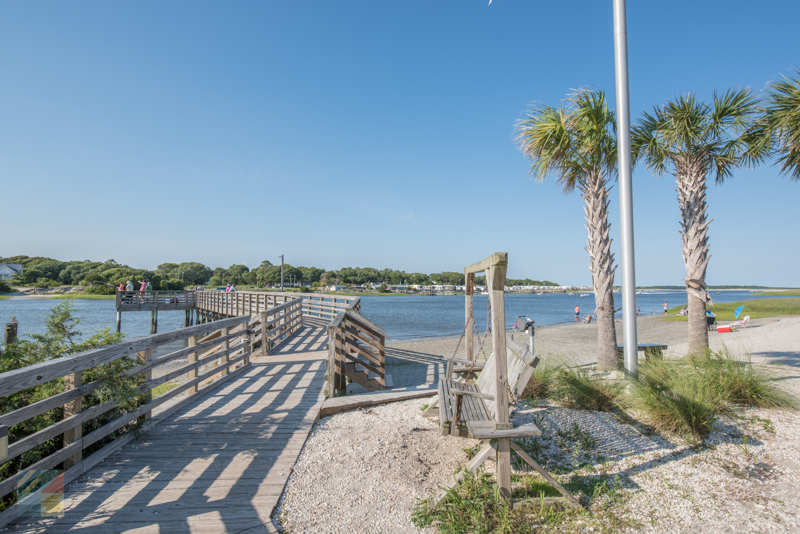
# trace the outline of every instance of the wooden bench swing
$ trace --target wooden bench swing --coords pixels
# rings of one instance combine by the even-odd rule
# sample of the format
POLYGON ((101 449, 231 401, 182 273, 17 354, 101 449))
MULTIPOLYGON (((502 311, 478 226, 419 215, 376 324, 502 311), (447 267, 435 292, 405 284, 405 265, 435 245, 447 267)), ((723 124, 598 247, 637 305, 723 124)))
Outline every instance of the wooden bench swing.
MULTIPOLYGON (((572 507, 581 507, 576 499, 511 439, 542 435, 536 424, 510 421, 509 401, 516 402, 524 390, 539 360, 524 346, 511 341, 507 344, 505 329, 504 291, 507 268, 507 253, 496 253, 481 262, 466 267, 466 309, 466 359, 448 358, 446 375, 438 383, 438 399, 424 412, 427 417, 438 415, 442 434, 480 439, 480 449, 463 470, 458 472, 448 487, 443 488, 433 501, 436 507, 444 501, 448 490, 454 488, 466 472, 473 473, 494 454, 496 458, 498 489, 504 498, 511 500, 511 449, 562 494, 563 498, 549 499, 572 507), (493 352, 483 365, 476 363, 474 351, 473 310, 474 276, 481 272, 486 272, 487 290, 489 294, 490 318, 493 352), (480 371, 477 379, 473 384, 471 374, 480 371), (457 379, 453 378, 453 372, 462 376, 457 379), (507 357, 497 357, 498 353, 507 357)), ((519 501, 514 506, 523 506, 526 501, 519 501)))

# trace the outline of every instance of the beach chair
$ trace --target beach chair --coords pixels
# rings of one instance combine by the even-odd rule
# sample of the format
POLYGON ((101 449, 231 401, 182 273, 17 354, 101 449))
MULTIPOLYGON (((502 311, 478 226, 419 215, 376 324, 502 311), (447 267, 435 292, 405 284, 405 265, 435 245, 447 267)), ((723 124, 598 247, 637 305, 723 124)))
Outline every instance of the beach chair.
POLYGON ((716 328, 716 317, 713 315, 708 315, 706 316, 707 322, 707 328, 709 331, 717 329, 716 328))
POLYGON ((732 323, 726 325, 722 325, 722 326, 731 327, 741 327, 746 328, 749 324, 750 320, 750 316, 744 316, 742 320, 736 321, 732 323))
MULTIPOLYGON (((519 399, 539 361, 538 357, 531 354, 527 346, 507 340, 507 368, 509 392, 496 392, 495 353, 491 355, 475 383, 458 382, 448 377, 440 379, 438 387, 440 432, 445 435, 480 439, 480 449, 464 469, 458 472, 449 486, 442 488, 434 500, 435 506, 439 506, 445 499, 447 490, 456 486, 465 473, 473 473, 497 451, 497 439, 541 436, 541 431, 535 424, 512 421, 508 429, 497 429, 494 420, 495 402, 499 395, 509 395, 513 404, 519 399)), ((512 440, 509 445, 518 455, 564 496, 563 498, 551 499, 572 507, 581 507, 577 500, 512 440)))
POLYGON ((584 324, 591 324, 593 317, 592 315, 587 315, 582 322, 584 324))

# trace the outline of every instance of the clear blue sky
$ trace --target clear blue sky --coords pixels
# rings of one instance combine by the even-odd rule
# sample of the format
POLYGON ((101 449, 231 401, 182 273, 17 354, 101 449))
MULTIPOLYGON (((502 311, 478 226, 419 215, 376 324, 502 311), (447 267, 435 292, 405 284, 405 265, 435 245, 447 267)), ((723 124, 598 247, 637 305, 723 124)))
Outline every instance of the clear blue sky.
MULTIPOLYGON (((547 2, 530 0, 372 1, 304 1, 170 2, 3 2, 0 6, 0 166, 2 177, 0 256, 20 254, 120 262, 153 269, 160 262, 200 261, 213 267, 245 262, 252 267, 266 259, 333 269, 356 265, 430 272, 457 270, 496 251, 509 251, 510 275, 589 285, 582 202, 578 195, 564 196, 553 180, 539 184, 528 179, 528 163, 513 144, 513 126, 533 100, 556 106, 572 88, 598 86, 614 97, 612 1, 547 2)), ((705 98, 714 90, 743 85, 760 90, 767 82, 800 65, 800 2, 714 1, 630 2, 628 6, 632 116, 690 90, 705 98)), ((710 187, 711 244, 710 283, 800 286, 797 212, 800 186, 769 167, 737 173, 724 187, 710 187)), ((684 276, 674 182, 637 168, 634 175, 637 284, 680 284, 684 276)), ((618 189, 612 191, 612 234, 618 246, 618 189)))

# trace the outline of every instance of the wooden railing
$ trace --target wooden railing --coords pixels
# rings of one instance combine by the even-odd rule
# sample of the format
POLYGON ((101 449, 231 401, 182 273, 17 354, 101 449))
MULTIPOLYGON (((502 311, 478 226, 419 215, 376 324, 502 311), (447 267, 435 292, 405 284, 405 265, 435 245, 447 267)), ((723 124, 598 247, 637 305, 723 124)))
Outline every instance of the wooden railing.
POLYGON ((250 320, 251 329, 256 333, 252 340, 252 344, 261 344, 261 355, 267 356, 269 350, 279 345, 285 341, 303 326, 303 300, 299 297, 285 303, 261 312, 250 320))
POLYGON ((246 314, 254 315, 266 311, 295 299, 302 298, 304 315, 332 319, 338 313, 346 309, 353 309, 360 313, 360 297, 335 296, 326 294, 310 293, 261 292, 255 291, 245 292, 197 291, 196 296, 196 304, 198 309, 217 314, 231 316, 246 314))
POLYGON ((127 311, 144 309, 149 310, 181 310, 194 309, 196 306, 195 291, 184 291, 160 290, 158 291, 117 291, 116 296, 116 307, 118 311, 127 311))
POLYGON ((388 336, 382 329, 351 308, 338 313, 328 325, 328 371, 326 375, 325 394, 329 397, 346 395, 346 377, 353 375, 347 371, 347 363, 354 364, 355 372, 375 376, 371 380, 377 382, 378 389, 386 388, 385 343, 388 336))
MULTIPOLYGON (((63 447, 25 468, 29 470, 43 470, 54 469, 64 464, 64 483, 71 481, 134 438, 134 432, 128 432, 86 457, 83 451, 116 431, 128 427, 140 418, 148 420, 157 408, 157 417, 162 418, 249 368, 250 364, 251 330, 247 327, 252 317, 245 315, 139 338, 128 342, 65 356, 0 374, 0 396, 5 397, 62 378, 65 382, 54 389, 63 391, 0 416, 0 424, 10 428, 58 408, 64 407, 64 419, 9 444, 7 462, 63 434, 63 447), (146 395, 144 403, 87 434, 82 436, 83 425, 118 406, 115 401, 106 401, 84 409, 82 399, 104 385, 100 380, 83 384, 83 371, 124 358, 138 358, 140 364, 125 373, 143 377, 136 393, 146 395), (156 349, 166 344, 186 340, 188 347, 155 357, 156 349), (185 364, 154 379, 153 370, 163 365, 184 358, 185 364), (153 396, 153 388, 185 376, 185 382, 157 396, 153 396), (183 400, 175 398, 185 393, 183 400)), ((16 490, 17 478, 16 474, 0 481, 0 499, 16 490)), ((19 508, 15 505, 0 514, 0 525, 5 525, 17 516, 19 508)), ((144 430, 150 425, 152 421, 144 421, 144 430)))

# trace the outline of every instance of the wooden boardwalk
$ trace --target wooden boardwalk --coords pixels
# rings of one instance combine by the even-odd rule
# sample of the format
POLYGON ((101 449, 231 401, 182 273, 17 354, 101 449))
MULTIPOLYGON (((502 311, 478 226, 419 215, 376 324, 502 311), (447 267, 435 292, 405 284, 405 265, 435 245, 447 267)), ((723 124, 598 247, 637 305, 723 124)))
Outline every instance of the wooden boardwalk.
POLYGON ((12 528, 20 532, 174 533, 277 532, 270 518, 294 464, 320 411, 326 364, 327 320, 306 317, 301 331, 266 357, 253 357, 250 370, 167 417, 151 430, 146 440, 126 445, 66 488, 64 517, 42 520, 20 518, 12 528))

